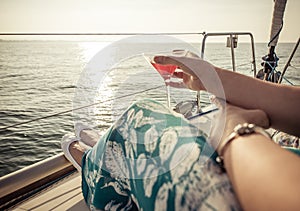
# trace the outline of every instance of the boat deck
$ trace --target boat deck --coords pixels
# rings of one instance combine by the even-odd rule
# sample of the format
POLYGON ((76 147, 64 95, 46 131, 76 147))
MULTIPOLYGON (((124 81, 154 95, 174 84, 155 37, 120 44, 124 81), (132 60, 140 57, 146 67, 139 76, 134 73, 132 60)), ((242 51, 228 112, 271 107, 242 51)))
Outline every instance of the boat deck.
POLYGON ((81 175, 77 172, 73 174, 62 180, 38 194, 29 199, 13 208, 13 210, 21 211, 22 210, 39 210, 43 211, 48 210, 63 210, 80 211, 89 210, 83 198, 81 190, 81 175))
POLYGON ((75 169, 71 163, 66 159, 62 153, 11 173, 0 178, 0 210, 47 210, 81 210, 79 211, 89 210, 83 198, 81 187, 81 175, 75 169))

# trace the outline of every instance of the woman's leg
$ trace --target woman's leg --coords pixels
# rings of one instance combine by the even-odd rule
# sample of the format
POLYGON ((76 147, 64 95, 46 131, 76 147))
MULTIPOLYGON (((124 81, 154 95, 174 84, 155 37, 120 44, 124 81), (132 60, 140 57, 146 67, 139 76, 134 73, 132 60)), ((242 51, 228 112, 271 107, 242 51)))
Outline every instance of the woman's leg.
POLYGON ((81 166, 82 166, 81 159, 82 161, 82 157, 84 153, 88 148, 85 147, 78 143, 80 142, 76 141, 72 143, 71 143, 69 147, 69 151, 72 156, 77 163, 81 166))

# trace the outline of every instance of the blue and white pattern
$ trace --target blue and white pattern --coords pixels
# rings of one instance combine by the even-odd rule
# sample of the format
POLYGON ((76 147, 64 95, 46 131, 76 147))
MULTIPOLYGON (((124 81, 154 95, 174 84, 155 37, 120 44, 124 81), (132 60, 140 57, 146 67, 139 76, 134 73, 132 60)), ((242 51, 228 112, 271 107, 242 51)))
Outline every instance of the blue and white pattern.
POLYGON ((82 184, 83 192, 86 202, 92 210, 130 210, 134 209, 147 210, 241 210, 229 180, 227 176, 213 160, 208 157, 215 156, 212 149, 206 143, 206 135, 187 121, 179 114, 175 113, 157 102, 149 100, 143 100, 132 105, 108 131, 101 139, 94 148, 88 151, 83 158, 82 184))

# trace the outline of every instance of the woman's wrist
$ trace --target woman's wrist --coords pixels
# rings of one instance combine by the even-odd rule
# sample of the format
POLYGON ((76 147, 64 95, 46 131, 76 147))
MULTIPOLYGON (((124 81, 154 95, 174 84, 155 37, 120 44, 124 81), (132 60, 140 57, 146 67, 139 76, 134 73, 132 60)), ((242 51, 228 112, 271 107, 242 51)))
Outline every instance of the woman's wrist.
POLYGON ((227 148, 231 145, 230 144, 238 138, 251 135, 259 134, 264 136, 270 138, 270 135, 262 128, 253 124, 245 123, 243 124, 238 124, 234 127, 233 132, 232 132, 225 138, 221 142, 217 147, 216 150, 218 154, 217 161, 218 162, 222 165, 223 165, 224 153, 226 149, 227 148))
POLYGON ((240 124, 242 124, 246 122, 244 119, 231 118, 227 120, 225 125, 224 130, 221 137, 220 137, 219 141, 215 141, 212 145, 217 151, 217 149, 228 137, 233 132, 235 127, 240 124))

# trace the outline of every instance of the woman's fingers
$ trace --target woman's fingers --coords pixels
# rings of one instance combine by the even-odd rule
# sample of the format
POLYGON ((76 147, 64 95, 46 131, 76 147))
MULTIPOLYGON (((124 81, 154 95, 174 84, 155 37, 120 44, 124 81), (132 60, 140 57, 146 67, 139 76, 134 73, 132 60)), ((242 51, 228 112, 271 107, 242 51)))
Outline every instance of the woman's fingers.
POLYGON ((226 105, 226 101, 223 99, 217 97, 213 95, 211 96, 209 97, 211 98, 209 98, 211 102, 215 104, 220 110, 225 109, 226 105))
POLYGON ((173 76, 177 78, 181 78, 181 80, 184 76, 184 73, 182 72, 174 72, 173 76))
POLYGON ((195 61, 193 60, 197 60, 199 59, 185 57, 167 56, 155 56, 154 61, 157 63, 166 65, 167 64, 172 64, 177 66, 183 71, 186 73, 197 77, 196 72, 195 74, 196 69, 196 65, 194 65, 195 61))
POLYGON ((168 64, 171 65, 175 65, 180 68, 183 72, 183 74, 178 74, 178 77, 182 78, 184 83, 186 84, 188 88, 198 91, 199 90, 206 90, 212 93, 218 93, 219 88, 222 88, 219 82, 219 86, 216 86, 216 80, 220 81, 213 65, 199 58, 184 57, 170 56, 156 56, 154 59, 155 62, 164 65, 168 64))
POLYGON ((173 64, 179 66, 182 64, 175 59, 172 58, 174 57, 168 56, 155 56, 154 59, 155 62, 161 64, 165 65, 168 64, 173 64))

